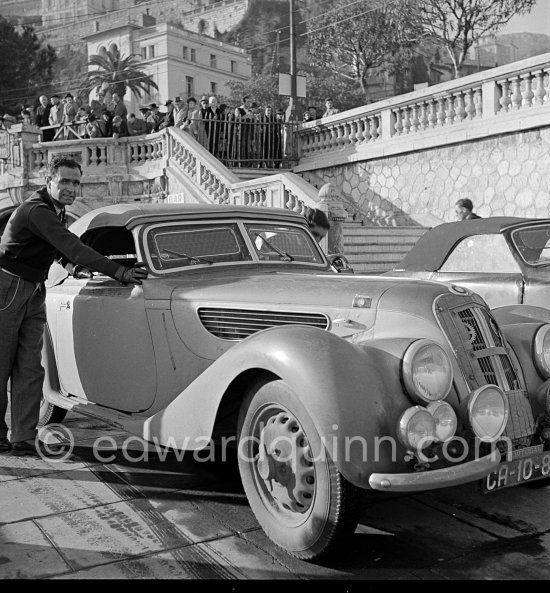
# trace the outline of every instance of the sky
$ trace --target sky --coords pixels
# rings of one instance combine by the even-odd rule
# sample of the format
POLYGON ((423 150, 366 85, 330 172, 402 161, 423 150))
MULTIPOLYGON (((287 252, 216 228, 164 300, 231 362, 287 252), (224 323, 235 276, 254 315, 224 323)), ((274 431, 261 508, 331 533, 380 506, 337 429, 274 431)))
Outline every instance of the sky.
POLYGON ((550 34, 550 0, 537 0, 537 2, 529 14, 522 16, 513 17, 509 23, 499 31, 499 34, 518 33, 528 32, 529 33, 550 34))

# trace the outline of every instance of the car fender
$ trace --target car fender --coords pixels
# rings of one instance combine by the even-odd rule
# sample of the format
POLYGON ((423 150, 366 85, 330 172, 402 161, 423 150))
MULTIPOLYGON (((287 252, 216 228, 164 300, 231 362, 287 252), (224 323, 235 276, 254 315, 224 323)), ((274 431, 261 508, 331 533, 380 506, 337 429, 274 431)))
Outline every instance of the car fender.
POLYGON ((208 445, 219 405, 230 384, 243 373, 255 369, 269 372, 283 380, 293 389, 313 421, 339 471, 352 483, 364 486, 372 471, 397 470, 396 455, 402 460, 406 452, 394 439, 399 416, 411 403, 405 395, 400 383, 400 355, 414 339, 383 340, 384 347, 377 349, 375 341, 357 346, 317 327, 289 326, 265 330, 248 338, 227 351, 182 392, 164 409, 146 420, 143 427, 143 436, 148 440, 182 449, 200 450, 208 445))

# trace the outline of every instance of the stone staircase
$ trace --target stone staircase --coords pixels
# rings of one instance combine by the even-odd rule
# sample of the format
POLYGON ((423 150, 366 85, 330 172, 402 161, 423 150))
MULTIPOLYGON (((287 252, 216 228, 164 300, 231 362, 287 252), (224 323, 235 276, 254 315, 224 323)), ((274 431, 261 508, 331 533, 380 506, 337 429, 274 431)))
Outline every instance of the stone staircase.
POLYGON ((421 236, 427 231, 428 227, 416 226, 382 227, 376 226, 364 226, 359 222, 345 222, 344 227, 344 252, 351 265, 356 273, 373 274, 385 272, 393 268, 416 243, 421 236))

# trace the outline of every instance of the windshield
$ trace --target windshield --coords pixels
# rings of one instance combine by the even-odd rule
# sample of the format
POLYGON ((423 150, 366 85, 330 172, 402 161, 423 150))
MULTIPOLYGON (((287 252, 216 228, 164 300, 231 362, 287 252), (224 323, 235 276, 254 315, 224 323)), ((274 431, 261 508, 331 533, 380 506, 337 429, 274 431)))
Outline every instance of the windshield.
POLYGON ((550 224, 546 224, 520 229, 512 232, 512 240, 517 250, 525 262, 530 265, 550 265, 550 224))
POLYGON ((174 270, 197 265, 211 265, 215 263, 252 261, 252 257, 244 242, 241 232, 236 223, 221 223, 213 225, 193 225, 169 224, 152 227, 147 231, 146 240, 151 267, 158 271, 174 270))
POLYGON ((285 225, 257 224, 245 224, 245 227, 260 261, 279 262, 302 262, 320 264, 325 263, 318 246, 303 228, 285 225))

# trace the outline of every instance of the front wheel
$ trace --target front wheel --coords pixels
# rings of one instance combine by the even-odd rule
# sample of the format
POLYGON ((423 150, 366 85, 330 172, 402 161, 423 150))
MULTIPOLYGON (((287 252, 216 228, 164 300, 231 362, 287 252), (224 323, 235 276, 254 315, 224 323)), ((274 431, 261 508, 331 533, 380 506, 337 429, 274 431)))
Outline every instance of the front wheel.
POLYGON ((68 411, 55 405, 48 402, 44 396, 42 396, 40 407, 39 420, 38 425, 38 429, 48 424, 61 423, 64 419, 68 411))
POLYGON ((343 538, 353 533, 357 525, 360 507, 361 491, 342 476, 328 455, 313 422, 292 389, 282 379, 257 384, 243 401, 239 418, 239 438, 238 463, 244 489, 254 514, 267 535, 278 545, 293 555, 304 560, 313 560, 325 555, 343 538))

